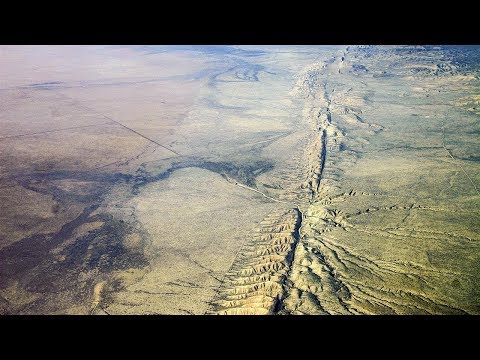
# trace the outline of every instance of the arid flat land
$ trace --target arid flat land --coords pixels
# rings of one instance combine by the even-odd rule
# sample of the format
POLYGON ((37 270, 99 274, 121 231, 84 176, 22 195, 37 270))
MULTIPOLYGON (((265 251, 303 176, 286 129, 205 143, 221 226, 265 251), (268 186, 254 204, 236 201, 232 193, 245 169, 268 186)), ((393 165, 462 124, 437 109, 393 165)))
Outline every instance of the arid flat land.
POLYGON ((0 46, 0 314, 439 314, 480 314, 480 47, 466 46, 0 46))

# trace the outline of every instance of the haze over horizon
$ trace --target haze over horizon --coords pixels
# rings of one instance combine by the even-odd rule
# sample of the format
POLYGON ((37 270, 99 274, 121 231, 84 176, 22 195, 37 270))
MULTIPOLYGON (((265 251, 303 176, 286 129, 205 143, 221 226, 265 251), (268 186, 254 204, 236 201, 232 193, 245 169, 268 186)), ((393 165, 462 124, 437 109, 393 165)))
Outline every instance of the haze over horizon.
POLYGON ((476 46, 114 46, 75 46, 0 46, 0 314, 235 314, 259 315, 394 314, 480 314, 480 47, 476 46))

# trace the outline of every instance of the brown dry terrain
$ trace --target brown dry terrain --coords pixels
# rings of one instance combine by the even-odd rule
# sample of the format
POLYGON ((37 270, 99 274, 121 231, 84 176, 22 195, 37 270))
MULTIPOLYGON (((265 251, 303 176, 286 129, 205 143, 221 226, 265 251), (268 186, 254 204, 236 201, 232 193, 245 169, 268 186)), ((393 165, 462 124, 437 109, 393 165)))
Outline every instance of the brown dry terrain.
POLYGON ((475 47, 373 47, 351 46, 160 47, 13 46, 0 49, 0 314, 480 314, 480 204, 479 81, 480 49, 475 47))

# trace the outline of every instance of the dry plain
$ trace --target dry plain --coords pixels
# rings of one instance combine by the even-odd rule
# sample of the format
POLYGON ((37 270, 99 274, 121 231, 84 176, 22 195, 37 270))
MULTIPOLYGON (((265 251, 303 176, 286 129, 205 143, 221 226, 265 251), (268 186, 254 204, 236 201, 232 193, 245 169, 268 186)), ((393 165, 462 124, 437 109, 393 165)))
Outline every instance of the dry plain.
POLYGON ((1 46, 0 53, 0 314, 474 314, 480 313, 480 94, 480 47, 414 46, 1 46))

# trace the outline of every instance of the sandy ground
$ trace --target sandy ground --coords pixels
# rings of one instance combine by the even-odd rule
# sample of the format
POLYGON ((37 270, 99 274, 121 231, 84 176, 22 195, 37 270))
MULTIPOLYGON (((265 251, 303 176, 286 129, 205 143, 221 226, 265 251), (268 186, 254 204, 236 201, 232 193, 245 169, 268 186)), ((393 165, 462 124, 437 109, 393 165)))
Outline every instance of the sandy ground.
POLYGON ((14 314, 478 314, 480 310, 479 188, 478 88, 475 53, 449 48, 369 47, 342 46, 316 47, 115 47, 0 46, 0 313, 14 314))

